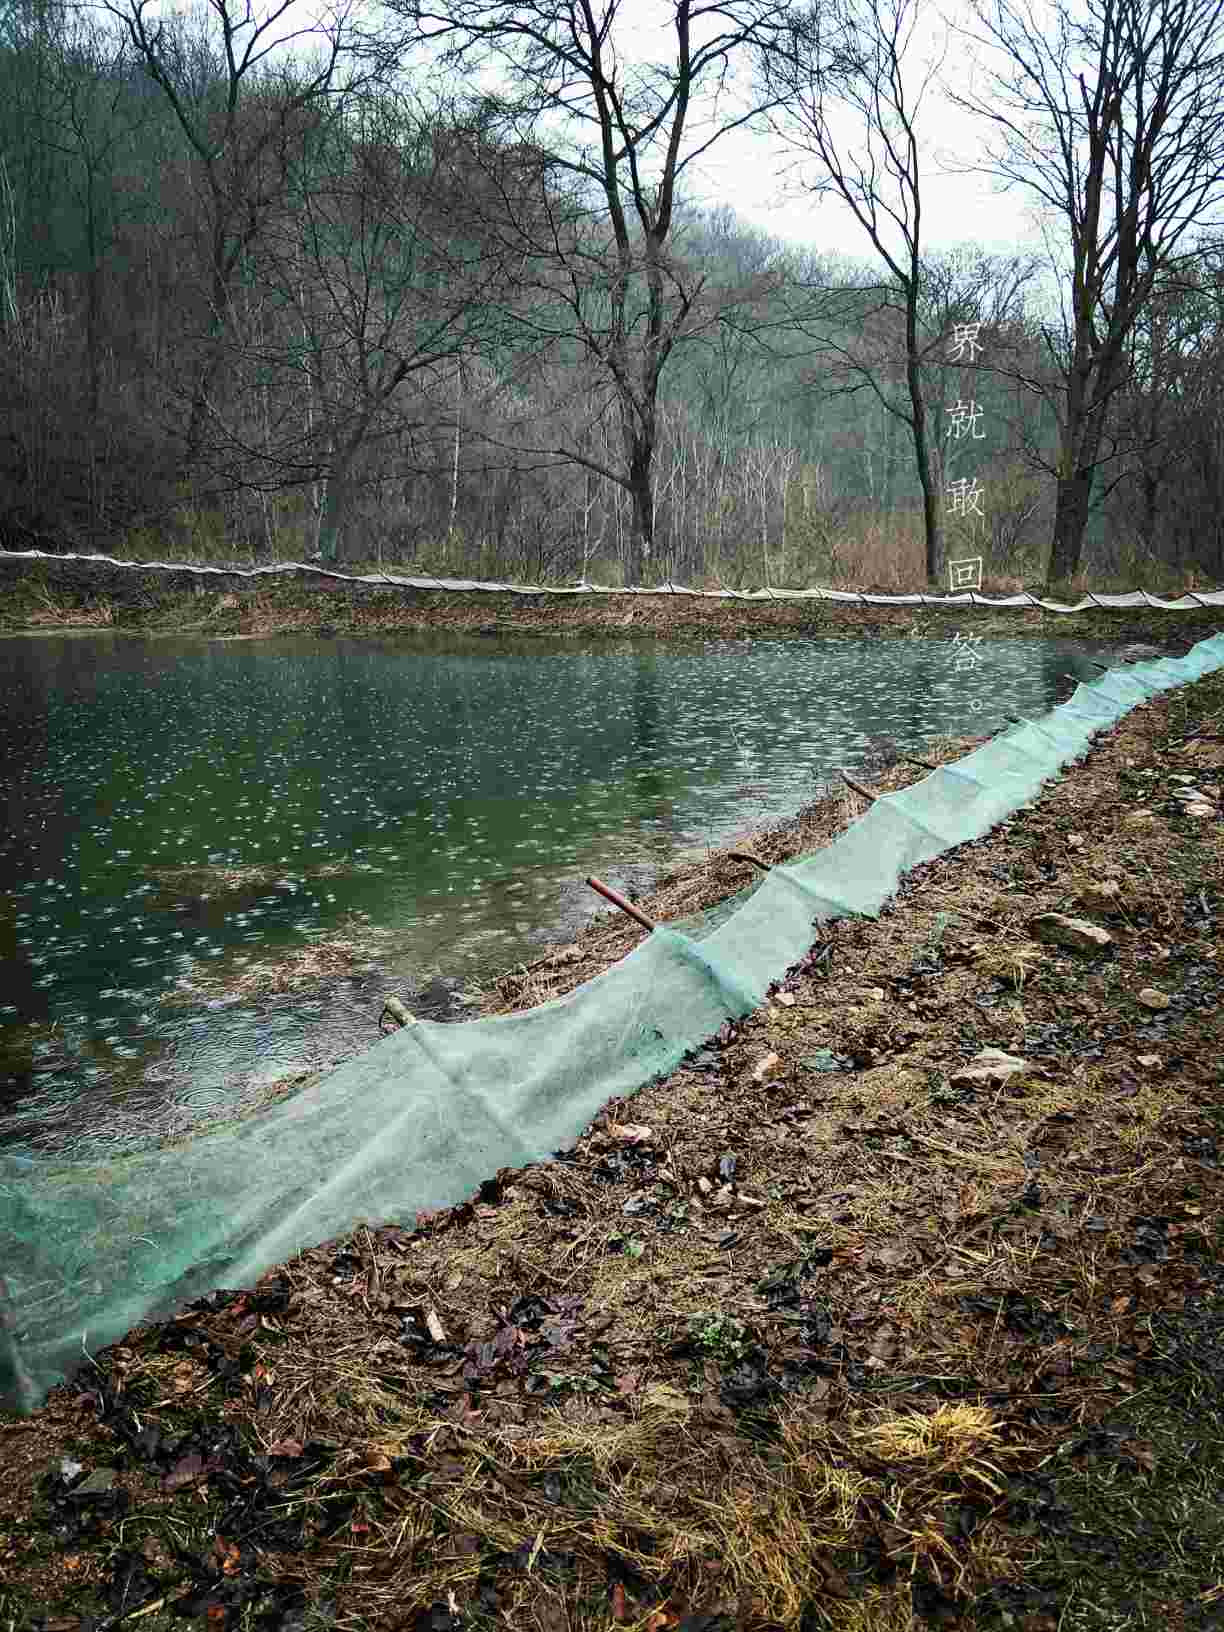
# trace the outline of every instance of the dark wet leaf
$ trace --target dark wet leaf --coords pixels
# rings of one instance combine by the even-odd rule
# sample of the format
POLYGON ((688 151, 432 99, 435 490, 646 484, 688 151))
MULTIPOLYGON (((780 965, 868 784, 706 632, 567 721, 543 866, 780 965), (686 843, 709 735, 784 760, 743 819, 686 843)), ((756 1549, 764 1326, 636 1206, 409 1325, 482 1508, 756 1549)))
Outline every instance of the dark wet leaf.
POLYGON ((122 1551, 112 1560, 110 1582, 106 1589, 107 1607, 114 1613, 128 1614, 155 1595, 155 1584, 148 1571, 146 1561, 137 1553, 122 1551))
POLYGON ((780 1392, 778 1383, 769 1373, 767 1356, 763 1350, 755 1347, 740 1361, 724 1373, 720 1394, 721 1401, 731 1408, 741 1410, 770 1403, 780 1392))
POLYGON ((452 1612, 444 1603, 436 1602, 425 1609, 419 1611, 413 1623, 413 1632, 462 1632, 464 1624, 462 1617, 452 1612))
POLYGON ((933 1626, 949 1626, 959 1621, 960 1613, 956 1601, 947 1595, 939 1585, 932 1580, 916 1577, 912 1584, 912 1601, 914 1612, 918 1618, 933 1626))

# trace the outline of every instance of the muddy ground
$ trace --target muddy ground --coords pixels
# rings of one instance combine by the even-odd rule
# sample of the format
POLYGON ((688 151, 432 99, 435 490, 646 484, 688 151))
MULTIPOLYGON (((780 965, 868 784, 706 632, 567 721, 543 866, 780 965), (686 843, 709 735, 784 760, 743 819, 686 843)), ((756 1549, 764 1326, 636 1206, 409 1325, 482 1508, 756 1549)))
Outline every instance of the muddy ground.
MULTIPOLYGON (((1224 1626, 1224 1086, 1219 929, 1224 909, 1224 676, 1214 676, 1133 711, 1034 803, 986 836, 914 871, 878 919, 831 924, 754 1015, 711 1039, 669 1077, 608 1109, 555 1161, 493 1175, 467 1203, 441 1214, 380 1220, 303 1254, 253 1287, 218 1293, 100 1353, 33 1417, 0 1419, 0 1629, 15 1632, 112 1628, 425 1629, 880 1632, 951 1626, 1055 1632, 1224 1626), (1060 932, 1051 912, 1089 926, 1060 932)), ((490 1011, 532 1004, 607 965, 640 933, 611 915, 487 993, 490 1011)), ((850 788, 738 846, 779 862, 824 843, 867 807, 850 788)), ((751 867, 723 854, 667 880, 639 905, 663 920, 739 888, 751 867)), ((873 770, 874 790, 904 786, 924 769, 899 761, 873 770)), ((1159 614, 1163 634, 1200 639, 1195 615, 1159 614)), ((1126 614, 1125 638, 1151 638, 1151 615, 1126 614)), ((928 751, 940 763, 971 745, 947 742, 928 751)))

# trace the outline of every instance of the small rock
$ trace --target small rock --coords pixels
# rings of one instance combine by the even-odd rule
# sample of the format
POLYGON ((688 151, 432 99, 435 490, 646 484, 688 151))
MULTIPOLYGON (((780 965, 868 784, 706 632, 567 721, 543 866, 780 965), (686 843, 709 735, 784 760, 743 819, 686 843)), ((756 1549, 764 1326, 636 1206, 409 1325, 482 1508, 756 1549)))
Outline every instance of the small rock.
POLYGON ((1011 1055, 996 1048, 988 1048, 979 1052, 972 1060, 952 1074, 948 1080, 953 1087, 967 1087, 1004 1084, 1016 1075, 1032 1069, 1031 1062, 1021 1057, 1011 1055))
POLYGON ((1043 913, 1035 916, 1029 923, 1029 928, 1036 938, 1044 942, 1082 951, 1093 951, 1105 949, 1113 944, 1113 937, 1106 931, 1082 919, 1074 919, 1059 913, 1043 913))
POLYGON ((1085 842, 1084 836, 1078 833, 1069 833, 1066 840, 1068 848, 1074 851, 1082 848, 1085 842))
POLYGON ((1137 994, 1137 1001, 1146 1007, 1155 1010, 1165 1010, 1170 1006, 1171 1000, 1167 994, 1153 987, 1147 987, 1140 990, 1137 994))
POLYGON ((1196 801, 1185 806, 1185 814, 1200 819, 1213 816, 1215 812, 1215 806, 1204 801, 1196 801))
POLYGON ((1152 1053, 1154 1054, 1145 1054, 1137 1057, 1137 1064, 1148 1069, 1157 1069, 1163 1066, 1163 1060, 1161 1055, 1152 1053))

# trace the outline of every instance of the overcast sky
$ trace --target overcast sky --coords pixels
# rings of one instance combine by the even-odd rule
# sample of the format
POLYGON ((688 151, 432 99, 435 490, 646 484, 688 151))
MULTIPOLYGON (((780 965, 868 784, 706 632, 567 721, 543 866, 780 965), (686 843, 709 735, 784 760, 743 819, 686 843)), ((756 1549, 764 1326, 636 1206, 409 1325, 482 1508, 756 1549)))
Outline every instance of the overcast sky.
MULTIPOLYGON (((774 236, 828 254, 875 260, 875 254, 862 230, 841 200, 802 193, 804 163, 775 138, 738 131, 724 135, 685 177, 685 198, 709 206, 730 205, 740 217, 774 236)), ((1041 230, 1032 213, 1031 196, 1017 188, 1004 195, 987 176, 953 172, 953 166, 982 160, 983 123, 954 108, 936 81, 926 87, 916 125, 923 150, 922 199, 924 249, 940 250, 971 241, 994 253, 1042 250, 1041 230)), ((919 0, 919 20, 905 55, 907 90, 913 95, 930 65, 941 61, 940 77, 960 93, 983 89, 982 75, 972 73, 970 43, 952 25, 969 21, 966 0, 919 0)), ((623 0, 618 45, 623 57, 666 61, 674 57, 675 43, 669 0, 623 0)), ((844 147, 852 149, 859 126, 849 114, 838 129, 844 147)))
MULTIPOLYGON (((863 231, 840 200, 803 193, 804 162, 775 138, 738 131, 724 135, 684 178, 686 200, 710 206, 730 205, 740 217, 776 237, 826 253, 873 261, 876 257, 863 231)), ((1033 214, 1031 193, 1017 188, 1003 194, 987 176, 955 172, 954 166, 983 160, 984 122, 953 107, 938 81, 928 84, 915 123, 923 150, 922 196, 924 249, 936 251, 971 242, 991 252, 1043 251, 1041 229, 1033 214)), ((961 94, 986 89, 983 75, 972 68, 973 46, 955 27, 971 23, 967 0, 917 0, 919 20, 905 55, 907 89, 912 97, 928 68, 938 61, 939 79, 961 94)), ((673 60, 675 41, 670 0, 622 0, 617 45, 625 60, 673 60)), ((852 149, 859 126, 849 113, 837 128, 843 147, 852 149)), ((408 78, 429 79, 428 56, 421 56, 415 68, 404 63, 408 78)), ((300 26, 306 12, 317 11, 319 0, 305 0, 288 14, 300 26)), ((362 7, 367 23, 379 19, 378 5, 369 0, 362 7)), ((260 15, 273 0, 255 7, 260 15)))

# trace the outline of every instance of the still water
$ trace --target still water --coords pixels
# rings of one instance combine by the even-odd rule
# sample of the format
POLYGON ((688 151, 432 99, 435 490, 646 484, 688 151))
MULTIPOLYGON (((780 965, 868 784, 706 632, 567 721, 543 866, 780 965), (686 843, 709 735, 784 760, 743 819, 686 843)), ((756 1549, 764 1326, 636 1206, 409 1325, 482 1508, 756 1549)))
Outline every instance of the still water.
POLYGON ((418 639, 236 643, 96 637, 0 640, 0 752, 6 820, 0 832, 0 1143, 48 1151, 125 1147, 255 1102, 271 1081, 326 1064, 373 1042, 383 994, 395 990, 418 1012, 463 1017, 454 990, 536 954, 603 908, 581 880, 591 869, 627 888, 643 888, 667 861, 796 809, 881 736, 914 750, 934 734, 993 730, 1007 713, 1038 714, 1095 674, 1082 644, 1018 639, 982 644, 975 666, 957 663, 951 640, 716 643, 693 649, 418 639), (246 980, 268 960, 341 936, 357 958, 321 991, 269 993, 246 980))

